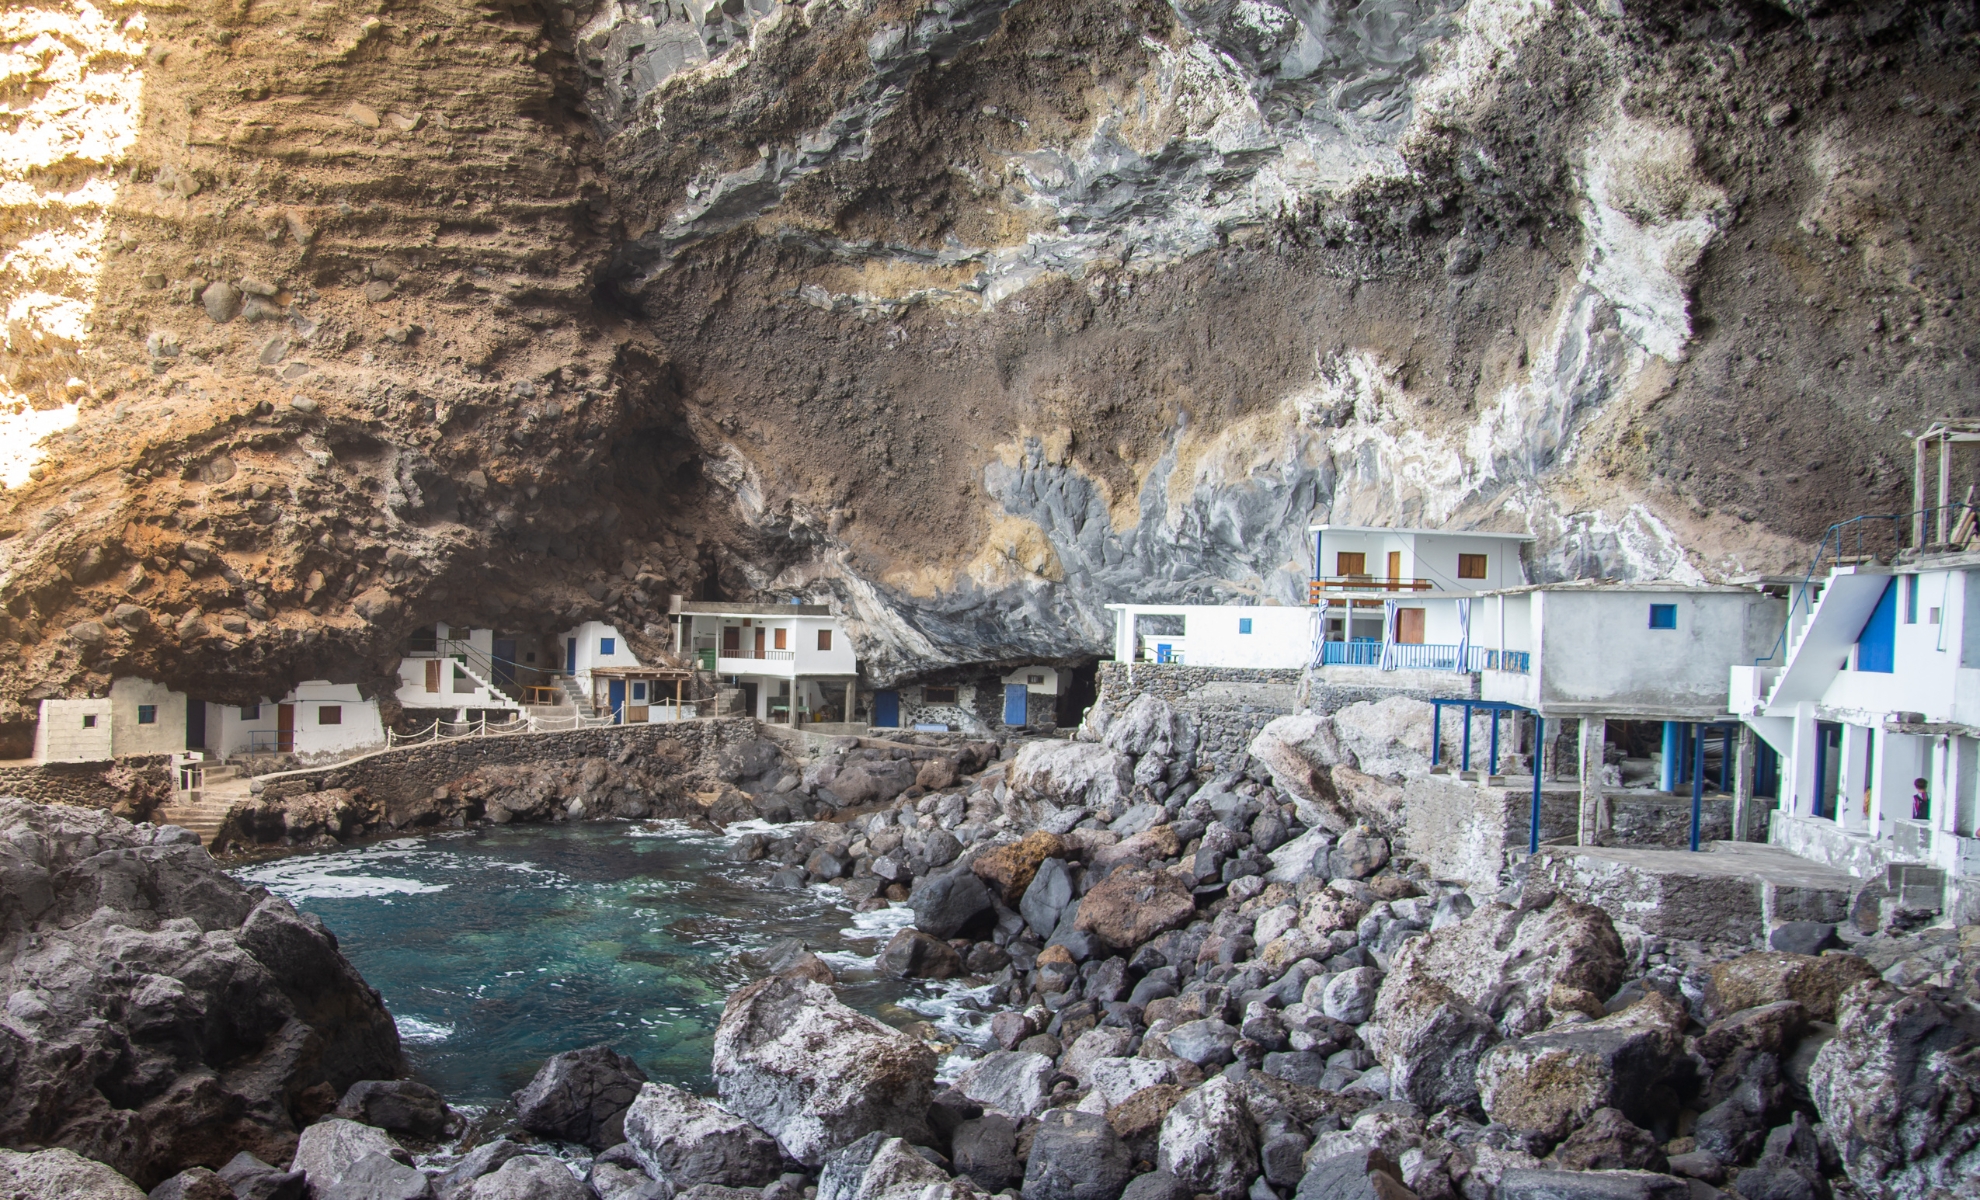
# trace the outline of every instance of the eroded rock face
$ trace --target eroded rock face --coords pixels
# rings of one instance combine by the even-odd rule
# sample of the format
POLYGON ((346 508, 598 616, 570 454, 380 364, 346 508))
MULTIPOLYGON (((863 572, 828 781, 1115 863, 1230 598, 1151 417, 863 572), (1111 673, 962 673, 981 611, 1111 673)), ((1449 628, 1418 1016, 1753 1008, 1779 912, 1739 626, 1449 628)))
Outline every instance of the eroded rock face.
POLYGON ((731 995, 714 1039, 713 1070, 723 1106, 773 1136, 789 1156, 808 1166, 818 1166, 828 1153, 877 1130, 918 1143, 928 1138, 927 1111, 935 1068, 935 1056, 924 1044, 840 1004, 827 987, 803 978, 771 977, 731 995))
POLYGON ((1907 992, 1882 981, 1860 983, 1844 994, 1837 1009, 1837 1034, 1819 1051, 1809 1079, 1809 1091, 1851 1178, 1868 1193, 1924 1196, 1935 1188, 1960 1189, 1980 1175, 1980 1032, 1971 1016, 1919 993, 1907 992))
POLYGON ((1047 740, 1026 743, 1012 764, 1008 783, 1013 794, 1026 799, 1045 801, 1059 806, 1108 807, 1118 804, 1132 783, 1132 759, 1107 745, 1076 741, 1047 740))
POLYGON ((0 1194, 10 1198, 61 1197, 65 1200, 143 1200, 147 1194, 115 1171, 101 1163, 84 1158, 64 1147, 31 1153, 0 1149, 0 1194))
POLYGON ((672 1086, 646 1083, 623 1118, 625 1139, 635 1159, 653 1178, 666 1180, 680 1191, 704 1182, 735 1187, 759 1186, 775 1179, 782 1171, 784 1158, 776 1142, 762 1130, 725 1109, 672 1086))
POLYGON ((69 1147, 147 1186, 199 1162, 224 1162, 243 1148, 272 1163, 288 1162, 295 1147, 298 1119, 291 1107, 304 1089, 327 1083, 339 1094, 361 1079, 389 1079, 406 1071, 396 1029, 382 1004, 317 923, 274 897, 256 901, 182 831, 135 826, 93 811, 0 799, 0 990, 11 995, 0 1030, 0 1141, 69 1147))
POLYGON ((603 1044, 554 1055, 546 1061, 528 1086, 516 1094, 518 1124, 537 1134, 603 1149, 624 1141, 623 1124, 627 1111, 646 1083, 646 1076, 634 1061, 603 1044))
POLYGON ((1652 1111, 1659 1101, 1653 1088, 1669 1074, 1683 1045, 1685 1010, 1654 992, 1628 1009, 1597 1021, 1563 1025, 1497 1045, 1480 1059, 1477 1075, 1481 1104, 1493 1120, 1540 1135, 1550 1143, 1560 1141, 1603 1109, 1618 1109, 1635 1122, 1647 1124, 1663 1114, 1652 1111))

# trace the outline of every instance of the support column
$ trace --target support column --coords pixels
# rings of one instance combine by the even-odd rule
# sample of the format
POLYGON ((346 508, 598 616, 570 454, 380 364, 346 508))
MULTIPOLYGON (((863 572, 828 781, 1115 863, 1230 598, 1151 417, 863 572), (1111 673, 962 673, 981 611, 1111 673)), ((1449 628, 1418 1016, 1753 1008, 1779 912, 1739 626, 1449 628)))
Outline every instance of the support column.
POLYGON ((1564 720, 1558 719, 1541 723, 1540 736, 1535 747, 1535 775, 1543 774, 1547 781, 1558 782, 1560 778, 1558 767, 1558 745, 1563 733, 1564 720))
POLYGON ((1580 720, 1579 752, 1580 772, 1580 812, 1578 830, 1580 844, 1585 846, 1600 845, 1610 826, 1602 784, 1603 756, 1606 738, 1606 720, 1600 717, 1584 715, 1580 720))
POLYGON ((1661 758, 1658 789, 1669 794, 1676 790, 1679 775, 1678 768, 1682 753, 1679 722, 1666 720, 1662 725, 1661 758))
POLYGON ((1866 805, 1866 794, 1872 784, 1870 756, 1871 731, 1866 727, 1846 723, 1842 729, 1837 811, 1838 825, 1852 831, 1863 831, 1869 827, 1866 805))
POLYGON ((1742 723, 1738 726, 1733 749, 1732 774, 1732 795, 1733 799, 1731 839, 1735 841, 1755 840, 1756 816, 1754 802, 1755 773, 1757 756, 1757 736, 1752 728, 1742 723))
POLYGON ((1817 760, 1816 742, 1818 734, 1813 703, 1804 701, 1797 705, 1793 720, 1792 750, 1787 763, 1783 764, 1781 788, 1783 795, 1783 809, 1799 817, 1806 817, 1813 814, 1818 781, 1816 776, 1817 760))

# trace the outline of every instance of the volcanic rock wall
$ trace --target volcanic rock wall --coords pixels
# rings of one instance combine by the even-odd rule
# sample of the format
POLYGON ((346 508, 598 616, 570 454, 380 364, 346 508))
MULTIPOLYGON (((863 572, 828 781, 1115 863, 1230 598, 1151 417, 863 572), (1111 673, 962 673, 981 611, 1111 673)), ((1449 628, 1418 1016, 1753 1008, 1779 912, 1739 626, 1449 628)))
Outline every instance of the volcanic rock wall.
POLYGON ((667 594, 833 598, 877 682, 951 663, 1075 658, 1104 650, 1110 599, 1297 598, 1309 519, 1531 529, 1533 576, 1711 576, 1789 566, 1829 521, 1908 505, 1908 428, 1968 408, 1975 56, 1971 5, 1618 4, 1613 0, 1365 0, 1353 8, 1294 0, 844 0, 553 4, 23 0, 7 13, 10 140, 0 241, 9 488, 0 517, 0 719, 20 728, 34 700, 136 673, 244 701, 306 676, 382 680, 412 625, 440 618, 543 633, 592 615, 658 635, 667 594))

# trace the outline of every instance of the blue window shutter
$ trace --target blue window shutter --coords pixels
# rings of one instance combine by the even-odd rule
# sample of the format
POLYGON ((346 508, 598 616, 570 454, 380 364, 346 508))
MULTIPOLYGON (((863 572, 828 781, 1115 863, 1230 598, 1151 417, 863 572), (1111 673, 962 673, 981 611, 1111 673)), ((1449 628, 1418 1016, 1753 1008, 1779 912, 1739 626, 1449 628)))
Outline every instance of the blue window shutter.
POLYGON ((1253 625, 1252 618, 1239 618, 1239 626, 1238 633, 1246 635, 1253 633, 1253 625))
POLYGON ((138 705, 138 724, 156 724, 157 705, 138 705))
POLYGON ((1894 649, 1897 605, 1896 580, 1892 579, 1887 584, 1875 608, 1857 638, 1857 670, 1865 672, 1890 673, 1894 671, 1894 649))
POLYGON ((1649 629, 1677 629, 1677 606, 1673 604, 1651 604, 1649 615, 1649 629))
POLYGON ((600 651, 601 656, 612 656, 615 652, 615 646, 616 640, 613 638, 601 638, 600 643, 600 651))

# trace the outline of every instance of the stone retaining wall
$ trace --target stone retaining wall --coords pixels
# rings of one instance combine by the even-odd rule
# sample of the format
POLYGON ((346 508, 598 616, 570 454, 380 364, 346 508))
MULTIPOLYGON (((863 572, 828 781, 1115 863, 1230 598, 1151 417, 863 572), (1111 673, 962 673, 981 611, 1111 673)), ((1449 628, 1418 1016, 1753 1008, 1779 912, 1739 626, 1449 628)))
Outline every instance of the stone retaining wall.
MULTIPOLYGON (((45 804, 59 804, 115 811, 120 805, 141 815, 155 802, 169 797, 171 792, 170 757, 166 755, 129 756, 112 761, 45 763, 0 768, 0 795, 10 795, 45 804), (122 767, 128 773, 113 782, 112 772, 122 767)), ((123 811, 119 816, 133 816, 132 811, 123 811)))
POLYGON ((1198 753, 1199 764, 1231 770, 1241 765, 1251 740, 1270 720, 1296 712, 1301 670, 1224 668, 1168 664, 1102 662, 1098 672, 1098 696, 1113 712, 1120 712, 1142 694, 1162 698, 1193 721, 1201 738, 1198 753))
POLYGON ((713 781, 720 774, 722 754, 758 737, 754 719, 722 716, 658 725, 613 726, 555 733, 508 735, 447 740, 321 767, 282 773, 258 779, 260 795, 271 798, 332 789, 362 789, 389 810, 431 798, 437 790, 454 787, 477 770, 488 767, 570 763, 593 758, 622 762, 634 758, 665 761, 674 755, 658 753, 664 742, 672 742, 685 751, 677 768, 681 774, 713 781))

